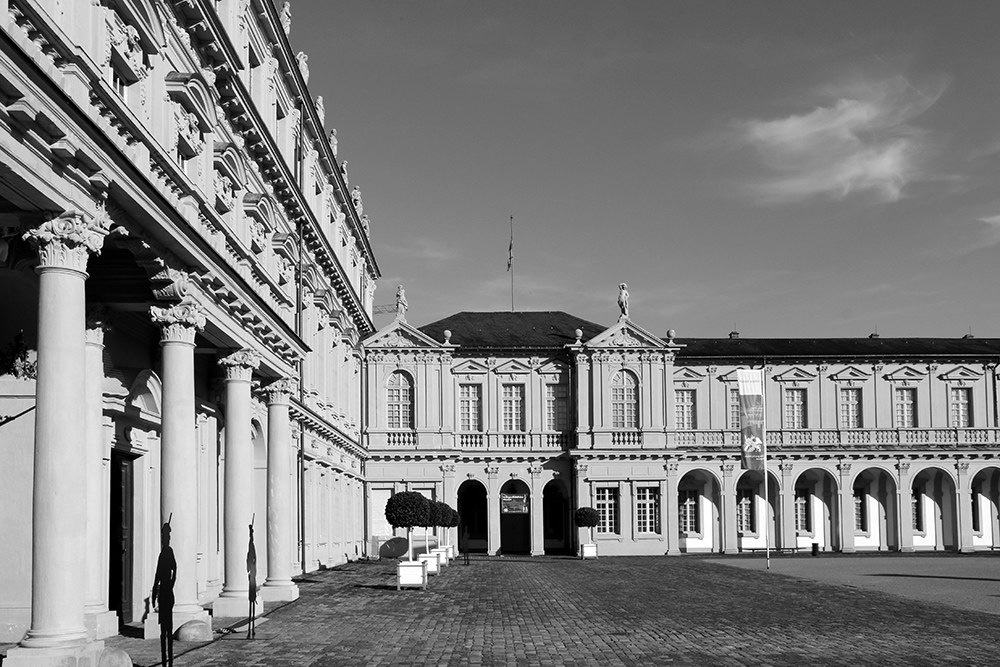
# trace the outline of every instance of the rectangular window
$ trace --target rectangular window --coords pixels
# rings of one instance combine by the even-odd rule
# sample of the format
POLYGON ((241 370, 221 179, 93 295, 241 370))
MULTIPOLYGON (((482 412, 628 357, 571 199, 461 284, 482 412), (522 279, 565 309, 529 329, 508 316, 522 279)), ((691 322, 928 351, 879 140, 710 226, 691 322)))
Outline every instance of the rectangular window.
POLYGON ((743 533, 756 533, 755 510, 755 495, 753 489, 739 489, 737 495, 737 530, 743 533))
POLYGON ((568 393, 568 386, 560 384, 548 384, 546 387, 546 429, 549 431, 563 431, 568 430, 569 426, 568 393))
POLYGON ((460 430, 464 432, 479 432, 482 430, 481 425, 481 399, 482 385, 478 384, 462 384, 460 387, 460 430))
POLYGON ((729 390, 729 401, 728 405, 729 425, 729 429, 738 430, 741 428, 741 421, 740 417, 741 413, 739 401, 739 390, 734 388, 729 390))
POLYGON ((605 534, 619 534, 619 515, 618 508, 619 496, 617 488, 598 488, 596 491, 596 508, 600 516, 600 521, 598 525, 598 533, 605 534))
POLYGON ((523 384, 505 384, 502 389, 503 411, 503 430, 506 432, 523 432, 525 423, 524 418, 524 398, 525 388, 523 384))
POLYGON ((894 391, 895 398, 894 413, 894 425, 898 428, 912 428, 917 426, 916 415, 916 388, 896 388, 894 391))
POLYGON ((639 534, 660 534, 659 509, 659 489, 655 487, 638 487, 636 491, 636 529, 639 534))
POLYGON ((696 428, 695 404, 695 390, 687 389, 680 389, 675 391, 675 411, 676 429, 681 430, 692 430, 696 428))
POLYGON ((854 491, 854 523, 856 532, 868 532, 868 511, 867 494, 865 490, 857 487, 854 491))
POLYGON ((129 82, 124 74, 112 63, 111 73, 112 85, 113 89, 120 98, 127 101, 127 91, 129 84, 129 82))
POLYGON ((922 491, 914 490, 911 499, 911 510, 912 526, 913 530, 920 533, 924 533, 923 508, 923 496, 922 491))
POLYGON ((811 506, 810 499, 811 495, 807 489, 795 489, 795 523, 796 530, 805 533, 811 533, 811 506))
POLYGON ((861 415, 862 406, 861 401, 861 389, 857 388, 844 388, 840 390, 840 428, 845 429, 861 428, 862 424, 861 415))
POLYGON ((784 428, 789 429, 803 429, 807 428, 806 414, 806 390, 803 388, 786 388, 784 392, 784 428))
POLYGON ((698 490, 680 490, 678 494, 679 530, 684 533, 700 533, 700 518, 699 514, 700 496, 698 490))
POLYGON ((971 388, 957 387, 953 387, 949 389, 950 395, 950 425, 955 428, 967 428, 972 425, 971 402, 971 388))

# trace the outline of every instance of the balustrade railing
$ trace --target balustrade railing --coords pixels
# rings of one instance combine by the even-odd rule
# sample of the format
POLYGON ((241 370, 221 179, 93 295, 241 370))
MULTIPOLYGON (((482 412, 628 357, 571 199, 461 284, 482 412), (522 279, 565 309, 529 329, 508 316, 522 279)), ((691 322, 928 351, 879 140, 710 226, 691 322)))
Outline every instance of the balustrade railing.
POLYGON ((416 445, 416 434, 412 432, 397 431, 399 432, 386 432, 386 443, 388 447, 412 447, 416 445))
MULTIPOLYGON (((893 429, 785 429, 767 431, 767 444, 770 449, 792 449, 797 448, 820 449, 830 448, 845 449, 879 449, 946 448, 996 446, 1000 443, 1000 429, 992 428, 901 428, 893 429)), ((739 433, 735 431, 673 431, 667 433, 668 447, 698 448, 716 448, 738 446, 739 433)))

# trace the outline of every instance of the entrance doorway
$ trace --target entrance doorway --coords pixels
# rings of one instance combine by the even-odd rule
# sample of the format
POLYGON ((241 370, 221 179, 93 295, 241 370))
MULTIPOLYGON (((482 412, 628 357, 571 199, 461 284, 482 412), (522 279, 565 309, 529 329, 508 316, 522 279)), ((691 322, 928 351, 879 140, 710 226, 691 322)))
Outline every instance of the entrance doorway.
POLYGON ((531 550, 530 535, 530 491, 526 484, 518 480, 510 480, 501 487, 500 498, 500 527, 501 539, 500 549, 502 554, 529 554, 531 550))
POLYGON ((111 453, 110 480, 109 578, 109 609, 118 614, 120 624, 132 623, 132 592, 134 517, 133 509, 134 487, 134 459, 114 449, 111 453))
POLYGON ((458 491, 458 510, 460 517, 460 523, 458 528, 459 538, 458 548, 461 553, 486 553, 488 549, 488 505, 486 488, 480 483, 473 480, 468 480, 461 485, 458 491))
POLYGON ((569 525, 570 515, 568 498, 561 482, 551 481, 544 487, 543 496, 543 522, 544 548, 547 555, 571 553, 568 538, 570 534, 569 525))

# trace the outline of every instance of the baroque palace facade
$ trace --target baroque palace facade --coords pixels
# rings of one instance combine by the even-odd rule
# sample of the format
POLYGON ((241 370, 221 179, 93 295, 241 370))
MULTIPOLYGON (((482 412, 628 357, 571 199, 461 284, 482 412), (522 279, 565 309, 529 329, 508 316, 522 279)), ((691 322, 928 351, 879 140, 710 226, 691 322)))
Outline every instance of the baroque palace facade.
POLYGON ((853 551, 978 550, 1000 547, 1000 430, 998 424, 999 339, 741 339, 735 332, 722 339, 659 338, 623 316, 610 329, 560 312, 464 312, 417 329, 399 319, 366 341, 369 531, 376 543, 394 534, 378 510, 393 493, 412 489, 457 506, 463 521, 452 536, 462 548, 489 553, 575 553, 589 534, 572 526, 573 510, 590 505, 601 513, 594 537, 601 555, 763 551, 767 529, 772 548, 853 551), (764 370, 768 458, 767 498, 762 473, 740 469, 737 369, 764 370))
POLYGON ((169 523, 177 568, 173 627, 208 633, 206 607, 216 616, 245 616, 248 608, 248 538, 254 533, 263 600, 295 599, 293 575, 364 555, 364 452, 360 437, 361 340, 375 332, 370 315, 378 270, 360 195, 337 156, 336 133, 326 134, 323 101, 308 90, 308 58, 290 48, 291 11, 265 0, 0 0, 0 305, 0 532, 0 643, 15 642, 3 665, 96 665, 120 623, 146 623, 147 636, 157 636, 157 615, 149 599, 161 543, 161 524, 169 523))

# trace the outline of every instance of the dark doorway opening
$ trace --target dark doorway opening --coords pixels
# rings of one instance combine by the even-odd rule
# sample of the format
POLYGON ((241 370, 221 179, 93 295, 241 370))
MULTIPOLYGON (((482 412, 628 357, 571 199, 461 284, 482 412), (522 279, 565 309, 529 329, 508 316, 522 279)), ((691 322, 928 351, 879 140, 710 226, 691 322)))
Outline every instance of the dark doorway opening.
POLYGON ((458 528, 459 540, 458 547, 460 552, 467 553, 486 553, 488 549, 488 510, 487 493, 485 487, 477 481, 469 480, 461 485, 458 492, 458 511, 460 515, 460 523, 458 528))
POLYGON ((501 487, 500 527, 501 539, 500 549, 503 554, 530 554, 531 550, 530 525, 530 491, 526 484, 518 480, 510 480, 501 487))
POLYGON ((132 593, 134 514, 133 510, 134 488, 133 458, 116 451, 112 451, 110 473, 110 519, 109 542, 109 608, 118 614, 120 624, 132 623, 132 593))
POLYGON ((569 501, 561 483, 551 480, 545 487, 543 493, 543 531, 545 543, 545 554, 550 555, 563 555, 571 553, 568 539, 570 534, 569 525, 570 516, 569 507, 569 501))

